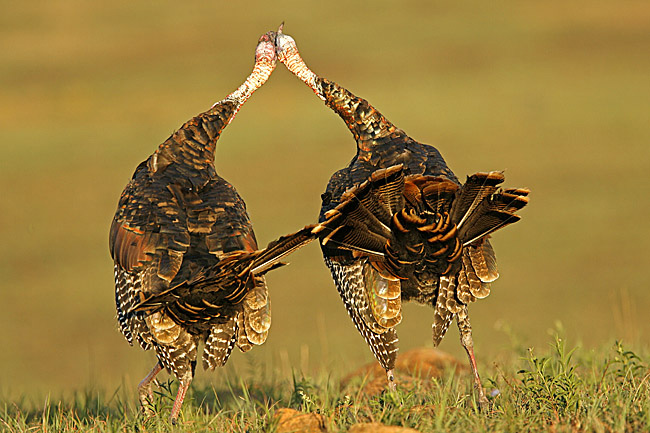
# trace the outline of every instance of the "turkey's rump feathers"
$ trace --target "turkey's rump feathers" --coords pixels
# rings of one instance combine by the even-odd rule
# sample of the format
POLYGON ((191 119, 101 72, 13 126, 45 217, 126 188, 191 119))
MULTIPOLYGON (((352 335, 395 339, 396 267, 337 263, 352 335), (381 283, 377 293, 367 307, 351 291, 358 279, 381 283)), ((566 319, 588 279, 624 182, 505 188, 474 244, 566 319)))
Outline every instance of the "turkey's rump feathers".
POLYGON ((397 301, 406 289, 409 297, 434 305, 434 341, 439 342, 454 316, 464 305, 489 294, 491 282, 498 277, 494 252, 488 239, 490 233, 520 219, 515 213, 528 203, 527 189, 511 189, 503 191, 497 188, 505 179, 501 172, 477 173, 469 177, 462 187, 442 176, 406 175, 402 164, 375 171, 368 180, 342 194, 340 205, 325 213, 325 220, 314 229, 329 253, 338 249, 349 251, 356 260, 362 260, 366 301, 372 317, 368 317, 371 329, 375 332, 395 326, 401 319, 401 304, 397 301))
MULTIPOLYGON (((323 245, 333 244, 341 248, 378 257, 386 257, 386 246, 396 242, 401 235, 411 233, 422 238, 422 242, 413 241, 404 246, 412 252, 421 253, 420 244, 445 241, 457 236, 464 247, 472 244, 493 232, 520 219, 515 213, 528 203, 528 189, 498 190, 498 185, 505 181, 502 172, 477 173, 469 177, 466 183, 460 187, 450 180, 440 176, 411 175, 405 177, 403 165, 398 165, 375 171, 368 180, 344 193, 339 204, 336 208, 325 213, 325 220, 315 227, 314 233, 318 234, 323 245)), ((485 262, 481 268, 488 268, 485 262)))

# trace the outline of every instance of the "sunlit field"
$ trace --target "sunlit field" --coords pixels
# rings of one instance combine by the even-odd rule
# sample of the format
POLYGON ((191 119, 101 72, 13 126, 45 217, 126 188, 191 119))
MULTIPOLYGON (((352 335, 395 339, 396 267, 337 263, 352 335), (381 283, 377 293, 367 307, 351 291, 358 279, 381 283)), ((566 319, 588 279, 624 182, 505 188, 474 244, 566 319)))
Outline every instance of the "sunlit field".
MULTIPOLYGON (((506 186, 531 188, 531 203, 521 212, 522 220, 493 237, 501 274, 489 297, 470 306, 477 359, 486 379, 500 375, 495 363, 500 361, 504 376, 526 387, 520 370, 530 347, 554 357, 549 345, 558 329, 583 353, 573 361, 585 372, 594 358, 603 365, 616 354, 615 339, 639 356, 646 368, 650 334, 649 308, 650 215, 650 5, 646 1, 446 2, 333 2, 316 5, 289 1, 255 4, 241 3, 92 1, 8 2, 0 15, 0 235, 0 405, 0 418, 55 405, 60 401, 69 406, 87 390, 100 390, 108 414, 124 413, 135 419, 135 386, 155 363, 154 355, 129 346, 119 332, 115 315, 112 261, 108 251, 108 230, 120 193, 138 164, 179 126, 235 89, 251 71, 257 37, 284 22, 310 68, 365 98, 413 138, 436 146, 459 178, 478 171, 505 170, 506 186)), ((356 146, 342 121, 280 64, 266 85, 251 98, 219 140, 216 161, 217 172, 232 183, 246 201, 260 245, 315 221, 328 178, 352 159, 356 146)), ((321 391, 374 358, 348 318, 315 242, 289 258, 291 265, 268 275, 274 321, 267 343, 244 355, 235 352, 226 369, 208 374, 198 371, 192 393, 228 389, 225 384, 288 383, 293 374, 316 382, 321 391)), ((398 331, 402 351, 431 344, 432 310, 408 304, 398 331)), ((439 348, 465 362, 457 331, 452 328, 439 348)), ((314 410, 291 400, 291 389, 281 388, 268 396, 280 406, 314 410)), ((187 411, 209 411, 211 417, 234 407, 213 402, 205 409, 196 398, 187 411)), ((445 382, 469 395, 470 386, 449 376, 445 382)), ((443 429, 444 424, 424 423, 423 432, 443 429)), ((270 428, 263 413, 251 426, 270 428)), ((351 423, 335 421, 329 428, 346 430, 351 423)), ((321 410, 333 412, 334 403, 321 402, 321 410)), ((454 408, 469 417, 467 403, 454 408)), ((636 387, 645 376, 635 369, 636 387)), ((419 426, 382 418, 386 423, 419 426)), ((0 428, 28 428, 20 423, 0 428)))

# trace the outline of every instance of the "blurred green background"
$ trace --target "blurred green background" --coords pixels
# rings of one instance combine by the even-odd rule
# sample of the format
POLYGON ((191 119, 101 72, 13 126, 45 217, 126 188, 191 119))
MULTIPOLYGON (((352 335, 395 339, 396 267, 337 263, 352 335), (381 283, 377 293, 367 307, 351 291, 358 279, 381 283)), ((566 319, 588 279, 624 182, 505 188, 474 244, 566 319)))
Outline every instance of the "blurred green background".
MULTIPOLYGON (((521 213, 523 220, 494 237, 501 275, 490 296, 470 307, 478 360, 485 365, 512 350, 510 332, 526 346, 546 344, 548 331, 559 319, 571 337, 588 347, 618 338, 641 344, 648 343, 650 202, 650 5, 647 1, 444 2, 440 1, 309 2, 95 1, 3 2, 0 18, 0 326, 0 394, 60 392, 93 384, 106 387, 135 386, 154 363, 153 355, 128 346, 116 327, 113 276, 107 243, 108 229, 120 193, 137 165, 185 121, 233 91, 251 71, 257 37, 285 20, 285 32, 295 37, 311 69, 365 98, 414 138, 436 146, 460 178, 477 171, 506 169, 506 185, 531 187, 531 204, 521 213)), ((342 121, 280 65, 265 87, 259 90, 224 133, 218 145, 216 168, 244 196, 261 245, 315 220, 328 177, 351 160, 356 148, 342 121)), ((265 364, 287 373, 292 368, 345 372, 373 358, 345 312, 315 243, 291 257, 291 266, 269 274, 274 320, 267 344, 247 354, 233 356, 231 364, 247 367, 265 364)), ((402 350, 430 344, 431 309, 409 305, 399 331, 402 350)), ((440 348, 463 357, 455 327, 440 348)), ((200 371, 199 380, 215 378, 200 371)))

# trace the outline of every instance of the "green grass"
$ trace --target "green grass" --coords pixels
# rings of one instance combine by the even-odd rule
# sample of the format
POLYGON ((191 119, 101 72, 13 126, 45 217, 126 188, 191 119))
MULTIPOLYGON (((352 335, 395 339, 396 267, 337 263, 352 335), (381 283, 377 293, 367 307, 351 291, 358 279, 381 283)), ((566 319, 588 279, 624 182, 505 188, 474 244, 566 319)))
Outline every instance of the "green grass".
MULTIPOLYGON (((112 266, 106 238, 119 195, 137 165, 181 124, 236 88, 250 71, 257 37, 283 21, 312 69, 365 98, 415 139, 437 146, 459 178, 475 172, 506 169, 506 186, 531 188, 531 203, 522 212, 522 221, 494 236, 501 276, 489 297, 470 306, 475 345, 484 379, 494 378, 502 392, 499 411, 489 418, 466 410, 467 381, 447 377, 439 387, 405 398, 407 407, 414 399, 448 393, 444 408, 428 418, 440 423, 515 431, 521 410, 538 424, 554 422, 548 411, 556 405, 560 424, 570 431, 572 414, 585 426, 615 431, 631 419, 641 422, 632 393, 619 404, 605 392, 626 393, 644 380, 638 372, 616 379, 615 349, 577 350, 560 382, 543 382, 540 375, 519 375, 517 370, 537 371, 528 362, 528 345, 554 378, 560 371, 554 351, 545 350, 548 324, 560 319, 567 327, 567 338, 592 348, 620 338, 641 354, 648 352, 650 296, 646 267, 650 261, 650 181, 650 125, 647 106, 650 99, 650 3, 646 0, 456 1, 367 2, 329 1, 314 9, 294 0, 255 5, 245 2, 86 0, 4 1, 0 21, 0 313, 0 395, 7 404, 3 417, 14 428, 38 427, 49 394, 49 424, 57 419, 107 430, 139 425, 133 387, 154 364, 153 354, 128 347, 116 326, 112 266), (575 373, 580 379, 578 409, 553 401, 544 406, 545 391, 563 386, 575 373), (509 341, 504 323, 516 332, 515 345, 509 341)), ((244 355, 234 354, 225 371, 234 391, 216 374, 199 373, 183 415, 197 425, 244 419, 261 429, 269 420, 265 409, 293 405, 291 369, 304 372, 314 389, 313 401, 328 415, 347 392, 336 389, 344 365, 361 365, 372 357, 348 318, 316 244, 290 257, 291 265, 268 275, 273 321, 267 344, 244 355), (254 388, 267 387, 268 405, 259 406, 254 388), (251 391, 242 401, 240 377, 251 391), (264 376, 253 376, 248 370, 264 370, 264 376)), ((216 168, 245 198, 260 245, 315 221, 328 177, 351 160, 356 147, 344 124, 280 65, 224 132, 217 149, 216 168)), ((398 331, 402 351, 430 344, 431 309, 407 305, 398 331)), ((381 401, 360 402, 350 390, 354 417, 382 417, 381 401)), ((454 331, 442 341, 441 349, 464 359, 454 331)), ((166 428, 164 416, 145 429, 166 428)), ((385 412, 409 421, 398 409, 385 412)), ((638 388, 637 401, 648 393, 638 388)))
POLYGON ((149 420, 140 415, 133 390, 122 387, 110 392, 88 388, 59 399, 51 396, 39 401, 24 398, 5 403, 0 409, 0 426, 7 431, 105 432, 126 431, 196 431, 273 432, 277 425, 272 416, 279 408, 291 408, 302 412, 322 414, 329 432, 344 432, 357 423, 376 422, 391 426, 411 427, 422 432, 552 431, 559 432, 613 432, 646 431, 650 430, 650 375, 646 356, 634 352, 620 342, 591 350, 568 344, 562 337, 554 336, 547 347, 533 350, 513 346, 510 358, 482 367, 485 389, 492 394, 490 412, 478 412, 467 375, 448 371, 439 379, 416 378, 396 391, 368 397, 363 391, 364 377, 355 378, 344 388, 338 385, 339 371, 321 371, 314 376, 304 375, 294 371, 291 378, 279 379, 280 374, 253 373, 246 377, 228 372, 220 383, 212 385, 201 383, 192 385, 176 428, 171 426, 167 419, 176 391, 176 382, 163 382, 156 392, 155 408, 158 414, 149 420))

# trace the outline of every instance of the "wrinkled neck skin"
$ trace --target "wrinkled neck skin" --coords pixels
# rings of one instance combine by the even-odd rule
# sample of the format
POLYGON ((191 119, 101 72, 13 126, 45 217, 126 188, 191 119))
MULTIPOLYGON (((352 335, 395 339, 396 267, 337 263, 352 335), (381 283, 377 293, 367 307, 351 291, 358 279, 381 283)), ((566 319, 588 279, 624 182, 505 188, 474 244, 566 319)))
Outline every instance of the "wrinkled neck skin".
POLYGON ((313 90, 320 99, 326 101, 321 84, 321 80, 314 72, 309 69, 299 54, 295 42, 290 36, 279 34, 278 38, 283 45, 280 52, 278 54, 278 58, 287 68, 291 72, 313 90))
POLYGON ((252 72, 247 78, 243 84, 221 101, 215 103, 207 113, 218 110, 220 106, 231 101, 235 106, 231 113, 227 125, 231 122, 241 107, 252 95, 259 88, 268 80, 275 67, 275 61, 273 60, 265 59, 266 61, 257 62, 252 72))
MULTIPOLYGON (((216 144, 222 131, 234 118, 241 107, 250 97, 253 93, 267 81, 275 67, 274 47, 271 51, 273 56, 268 56, 268 48, 261 43, 257 48, 256 63, 252 72, 241 86, 222 100, 214 104, 209 110, 194 117, 188 121, 165 141, 151 157, 148 162, 149 169, 154 173, 167 168, 173 163, 179 174, 190 179, 193 184, 202 184, 215 175, 214 162, 216 144)), ((265 44, 273 47, 272 42, 265 44)))
POLYGON ((329 108, 336 112, 344 121, 354 136, 360 152, 369 152, 395 135, 405 135, 364 99, 358 97, 336 83, 320 77, 310 70, 301 57, 295 43, 292 38, 286 35, 278 35, 279 46, 278 59, 295 75, 315 92, 317 96, 323 100, 329 108))

